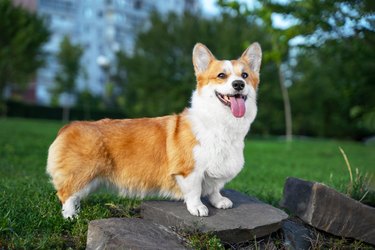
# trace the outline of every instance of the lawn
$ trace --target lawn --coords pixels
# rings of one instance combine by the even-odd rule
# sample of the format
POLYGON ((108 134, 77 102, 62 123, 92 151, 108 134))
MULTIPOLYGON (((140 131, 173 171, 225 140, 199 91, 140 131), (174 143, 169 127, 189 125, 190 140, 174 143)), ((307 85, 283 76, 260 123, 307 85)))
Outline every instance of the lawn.
MULTIPOLYGON (((115 216, 122 217, 138 216, 137 207, 141 204, 139 200, 121 198, 108 194, 95 194, 82 203, 82 209, 79 218, 72 221, 63 220, 61 215, 59 202, 45 172, 46 161, 48 146, 53 140, 62 123, 41 120, 3 119, 0 123, 0 248, 33 248, 67 248, 71 247, 75 249, 85 248, 87 224, 90 220, 115 216)), ((260 199, 276 205, 281 198, 284 181, 287 176, 292 176, 326 183, 344 191, 349 179, 346 165, 338 147, 343 147, 349 159, 353 169, 358 168, 361 173, 374 171, 375 153, 375 146, 366 146, 356 142, 314 139, 296 140, 290 143, 275 139, 264 140, 254 139, 250 136, 247 142, 245 151, 246 159, 245 169, 226 187, 235 189, 256 196, 260 199)))

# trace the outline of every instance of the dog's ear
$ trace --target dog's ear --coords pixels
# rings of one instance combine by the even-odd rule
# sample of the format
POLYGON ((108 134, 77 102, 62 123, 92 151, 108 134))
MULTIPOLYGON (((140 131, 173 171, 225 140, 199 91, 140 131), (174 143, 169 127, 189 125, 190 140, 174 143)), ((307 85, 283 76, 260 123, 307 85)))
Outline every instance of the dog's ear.
POLYGON ((206 69, 207 71, 208 66, 212 60, 216 59, 215 58, 209 49, 204 45, 200 43, 198 43, 194 46, 193 53, 193 63, 196 75, 197 74, 204 72, 206 69))
POLYGON ((250 67, 254 72, 259 73, 261 64, 262 56, 262 51, 260 46, 259 43, 255 42, 256 43, 252 43, 244 52, 241 57, 244 60, 250 65, 250 67))

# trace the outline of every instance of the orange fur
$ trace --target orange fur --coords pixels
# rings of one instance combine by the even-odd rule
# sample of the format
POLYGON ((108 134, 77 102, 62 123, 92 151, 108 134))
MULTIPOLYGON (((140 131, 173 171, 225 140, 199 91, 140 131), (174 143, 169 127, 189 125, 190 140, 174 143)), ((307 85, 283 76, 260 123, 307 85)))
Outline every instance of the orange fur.
POLYGON ((174 175, 188 176, 194 167, 193 148, 197 143, 186 116, 186 111, 180 114, 154 118, 114 120, 106 119, 94 122, 74 122, 62 128, 59 132, 57 137, 49 149, 48 166, 47 170, 50 174, 60 200, 63 204, 71 195, 80 190, 96 178, 104 179, 117 186, 132 192, 150 192, 159 190, 168 193, 177 198, 181 198, 182 194, 175 180, 174 175))

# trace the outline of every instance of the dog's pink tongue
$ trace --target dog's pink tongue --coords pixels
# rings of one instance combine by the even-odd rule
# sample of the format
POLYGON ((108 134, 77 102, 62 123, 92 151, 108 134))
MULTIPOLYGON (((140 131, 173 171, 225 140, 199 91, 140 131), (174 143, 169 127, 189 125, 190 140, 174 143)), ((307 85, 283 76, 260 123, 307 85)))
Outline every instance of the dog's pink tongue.
POLYGON ((238 118, 240 118, 244 116, 246 110, 244 98, 240 97, 235 98, 237 97, 232 96, 231 98, 230 96, 231 107, 231 111, 234 116, 238 118))

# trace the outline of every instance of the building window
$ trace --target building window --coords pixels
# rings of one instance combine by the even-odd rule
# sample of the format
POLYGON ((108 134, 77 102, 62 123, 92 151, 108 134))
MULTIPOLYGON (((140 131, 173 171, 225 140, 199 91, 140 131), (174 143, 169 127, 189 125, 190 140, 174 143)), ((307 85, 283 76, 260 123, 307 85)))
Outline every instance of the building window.
POLYGON ((142 8, 143 5, 142 0, 135 0, 134 4, 134 8, 138 10, 142 8))

